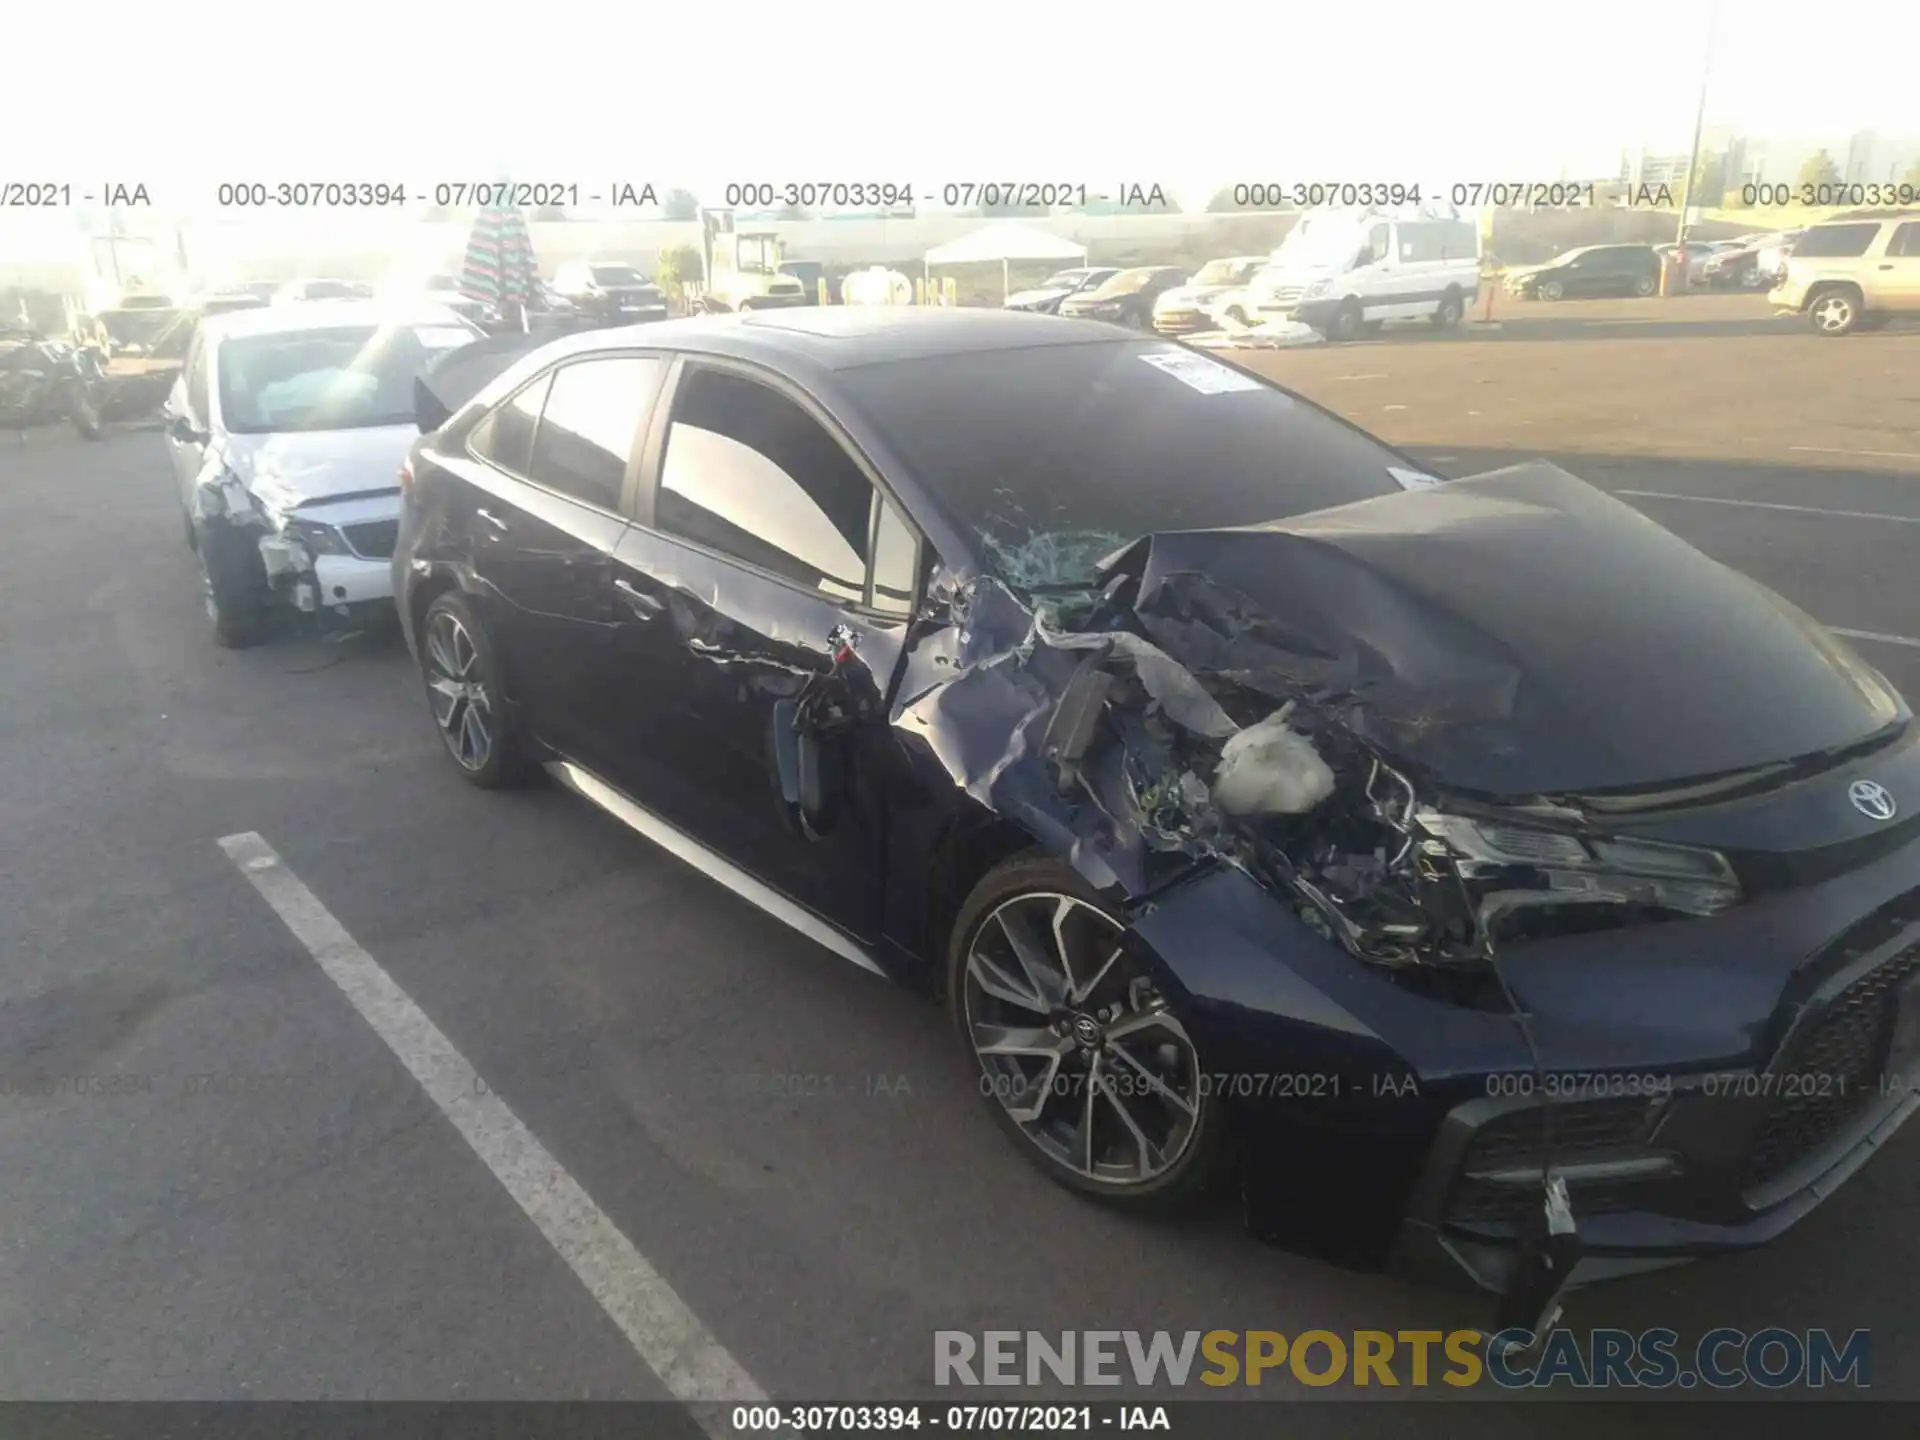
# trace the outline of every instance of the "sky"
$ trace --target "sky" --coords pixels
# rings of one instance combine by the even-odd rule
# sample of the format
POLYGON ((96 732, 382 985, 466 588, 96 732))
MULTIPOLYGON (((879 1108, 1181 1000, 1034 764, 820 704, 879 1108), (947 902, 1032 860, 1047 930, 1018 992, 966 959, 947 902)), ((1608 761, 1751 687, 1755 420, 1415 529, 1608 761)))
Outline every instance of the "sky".
MULTIPOLYGON (((161 12, 117 0, 71 5, 15 0, 0 27, 0 49, 86 56, 83 86, 69 64, 9 68, 10 113, 73 116, 78 122, 7 128, 0 178, 143 182, 168 210, 210 210, 222 180, 403 180, 413 187, 500 177, 592 184, 626 180, 717 192, 727 181, 888 181, 926 190, 954 181, 1164 182, 1195 209, 1220 186, 1240 181, 1531 181, 1612 173, 1624 150, 1685 151, 1690 141, 1708 47, 1711 0, 1608 0, 1604 27, 1590 5, 1551 0, 1308 6, 1283 0, 1170 8, 979 0, 964 5, 847 3, 626 6, 583 0, 472 7, 456 28, 424 8, 341 0, 321 11, 173 0, 161 12)), ((1760 25, 1752 5, 1730 5, 1713 43, 1707 124, 1836 140, 1862 128, 1920 137, 1920 4, 1859 0, 1844 5, 1856 63, 1815 64, 1787 9, 1760 25)))

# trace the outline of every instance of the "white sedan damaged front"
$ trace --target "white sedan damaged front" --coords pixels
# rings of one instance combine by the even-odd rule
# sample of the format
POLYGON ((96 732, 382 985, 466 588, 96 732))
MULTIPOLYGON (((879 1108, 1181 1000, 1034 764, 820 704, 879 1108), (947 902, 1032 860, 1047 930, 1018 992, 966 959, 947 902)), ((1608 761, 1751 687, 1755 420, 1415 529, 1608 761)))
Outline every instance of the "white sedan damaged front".
POLYGON ((294 497, 256 494, 218 458, 209 461, 196 481, 190 510, 211 596, 224 608, 263 612, 285 607, 307 615, 353 617, 364 607, 391 604, 392 589, 388 559, 399 518, 398 490, 300 500, 292 505, 274 503, 294 497))

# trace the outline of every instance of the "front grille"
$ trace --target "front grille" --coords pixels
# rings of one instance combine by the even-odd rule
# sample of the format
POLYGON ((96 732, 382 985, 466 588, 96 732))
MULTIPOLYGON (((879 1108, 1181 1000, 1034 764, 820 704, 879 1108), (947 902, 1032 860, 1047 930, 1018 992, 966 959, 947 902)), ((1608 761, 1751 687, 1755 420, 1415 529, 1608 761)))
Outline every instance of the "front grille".
POLYGON ((1261 296, 1260 309, 1273 309, 1289 307, 1298 302, 1304 287, 1295 286, 1274 289, 1261 296))
MULTIPOLYGON (((1489 1171, 1533 1169, 1537 1175, 1542 1149, 1541 1110, 1534 1106, 1499 1114, 1480 1128, 1469 1145, 1447 1205, 1449 1223, 1514 1224, 1542 1202, 1538 1180, 1523 1184, 1503 1183, 1474 1177, 1489 1171)), ((1557 1164, 1645 1155, 1647 1137, 1658 1112, 1646 1096, 1621 1096, 1555 1106, 1553 1157, 1557 1164)), ((1568 1187, 1575 1215, 1591 1215, 1634 1208, 1635 1183, 1630 1180, 1602 1180, 1568 1187)))
POLYGON ((1770 1069, 1772 1075, 1792 1078, 1790 1092, 1773 1097, 1742 1169, 1742 1188, 1749 1189, 1765 1184, 1832 1141, 1880 1092, 1880 1073, 1895 1017, 1894 990, 1920 969, 1920 946, 1914 944, 1845 989, 1816 1022, 1795 1038, 1770 1069))
POLYGON ((391 557, 397 540, 399 520, 384 520, 340 527, 348 546, 356 556, 366 559, 386 559, 391 557))

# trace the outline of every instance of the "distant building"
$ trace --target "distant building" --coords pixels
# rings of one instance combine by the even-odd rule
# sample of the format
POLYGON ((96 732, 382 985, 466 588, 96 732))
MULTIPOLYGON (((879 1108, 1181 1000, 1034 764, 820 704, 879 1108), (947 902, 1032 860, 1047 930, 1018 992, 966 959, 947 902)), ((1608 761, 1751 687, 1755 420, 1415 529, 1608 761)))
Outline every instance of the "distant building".
POLYGON ((1913 137, 1892 137, 1872 131, 1859 131, 1849 137, 1841 164, 1842 177, 1846 182, 1859 183, 1898 181, 1920 156, 1920 140, 1913 137))

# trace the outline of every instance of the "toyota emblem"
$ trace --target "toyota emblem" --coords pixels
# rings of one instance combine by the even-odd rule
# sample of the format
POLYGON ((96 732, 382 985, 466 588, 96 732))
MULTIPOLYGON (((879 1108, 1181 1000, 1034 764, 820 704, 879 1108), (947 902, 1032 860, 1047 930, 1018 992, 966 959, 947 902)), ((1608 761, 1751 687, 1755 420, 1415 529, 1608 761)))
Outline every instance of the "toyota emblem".
POLYGON ((1101 1027, 1091 1016, 1080 1014, 1073 1019, 1073 1030, 1076 1040, 1084 1046, 1091 1047, 1097 1045, 1101 1037, 1101 1027))
POLYGON ((1891 791, 1880 783, 1865 779, 1853 782, 1849 789, 1849 798, 1856 809, 1869 818, 1878 821, 1887 821, 1893 818, 1898 807, 1891 791))

